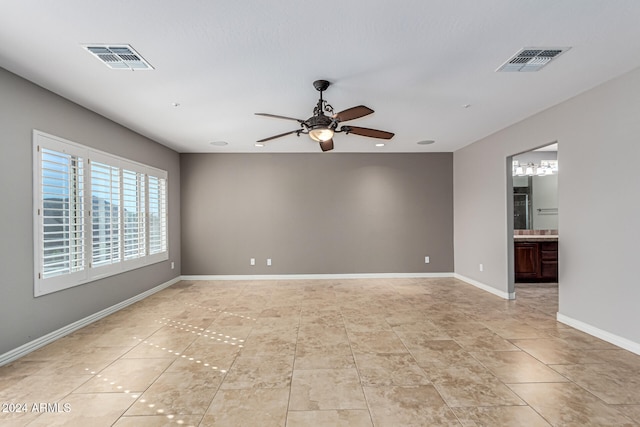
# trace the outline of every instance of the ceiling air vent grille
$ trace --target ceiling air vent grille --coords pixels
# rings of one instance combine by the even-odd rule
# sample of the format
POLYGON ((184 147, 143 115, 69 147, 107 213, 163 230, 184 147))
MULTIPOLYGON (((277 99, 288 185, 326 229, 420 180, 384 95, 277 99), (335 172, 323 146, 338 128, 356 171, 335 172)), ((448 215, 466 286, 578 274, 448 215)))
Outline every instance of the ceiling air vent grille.
POLYGON ((84 48, 110 68, 121 70, 151 70, 154 68, 129 45, 85 45, 84 48))
POLYGON ((496 70, 498 72, 531 72, 538 71, 565 52, 570 49, 567 47, 563 47, 561 48, 526 48, 522 49, 513 56, 496 70))

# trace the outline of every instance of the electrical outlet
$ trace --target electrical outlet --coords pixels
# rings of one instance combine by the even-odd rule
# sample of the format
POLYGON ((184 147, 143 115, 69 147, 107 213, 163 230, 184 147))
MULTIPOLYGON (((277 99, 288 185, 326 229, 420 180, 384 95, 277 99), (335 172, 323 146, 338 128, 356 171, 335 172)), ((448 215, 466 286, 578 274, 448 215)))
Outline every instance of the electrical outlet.
POLYGON ((480 265, 479 263, 479 271, 481 272, 485 271, 484 270, 482 262, 480 265))
POLYGON ((430 258, 429 256, 425 256, 425 264, 429 264, 430 262, 430 258))
POLYGON ((272 261, 271 258, 268 258, 266 262, 266 263, 267 266, 271 266, 272 265, 272 261))
POLYGON ((255 266, 256 262, 255 258, 251 258, 250 260, 250 264, 251 266, 255 266))
POLYGON ((173 270, 175 267, 175 263, 172 261, 170 265, 171 269, 173 270))

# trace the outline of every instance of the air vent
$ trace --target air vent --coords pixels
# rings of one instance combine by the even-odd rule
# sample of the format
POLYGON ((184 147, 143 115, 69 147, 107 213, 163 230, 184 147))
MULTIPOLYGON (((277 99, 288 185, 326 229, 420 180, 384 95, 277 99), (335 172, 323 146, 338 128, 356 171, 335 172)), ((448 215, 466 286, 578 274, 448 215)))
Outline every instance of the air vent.
POLYGON ((531 72, 538 71, 565 52, 571 48, 567 47, 562 47, 560 48, 523 48, 497 69, 496 72, 531 72))
POLYGON ((102 62, 110 68, 121 70, 151 70, 154 68, 129 45, 84 45, 83 47, 102 62))

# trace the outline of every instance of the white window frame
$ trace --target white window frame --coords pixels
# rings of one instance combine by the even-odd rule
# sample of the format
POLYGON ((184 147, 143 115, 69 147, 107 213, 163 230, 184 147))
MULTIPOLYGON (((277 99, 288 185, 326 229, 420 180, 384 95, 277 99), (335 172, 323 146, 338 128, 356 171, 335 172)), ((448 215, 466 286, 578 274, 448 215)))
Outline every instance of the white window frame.
POLYGON ((34 297, 44 295, 156 263, 168 260, 168 172, 101 151, 90 148, 77 143, 36 130, 33 130, 33 150, 34 254, 34 297), (42 148, 83 158, 83 187, 84 199, 83 203, 84 215, 81 216, 84 222, 84 268, 76 272, 47 277, 43 274, 44 258, 44 206, 42 168, 42 148), (91 162, 99 162, 119 169, 119 223, 118 227, 120 259, 103 265, 93 267, 93 194, 91 186, 91 162), (137 176, 139 211, 143 215, 137 219, 142 228, 138 233, 144 239, 141 243, 145 250, 130 260, 124 258, 124 241, 123 170, 136 172, 137 176), (164 193, 160 195, 160 249, 150 254, 149 187, 149 176, 160 181, 164 193))

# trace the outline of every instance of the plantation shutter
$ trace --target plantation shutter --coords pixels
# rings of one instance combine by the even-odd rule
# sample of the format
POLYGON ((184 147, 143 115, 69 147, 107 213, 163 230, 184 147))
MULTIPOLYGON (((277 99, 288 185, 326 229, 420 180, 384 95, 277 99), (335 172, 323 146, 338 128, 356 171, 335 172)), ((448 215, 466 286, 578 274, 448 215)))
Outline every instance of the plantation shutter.
POLYGON ((92 225, 92 267, 96 267, 121 262, 120 233, 120 168, 92 160, 91 165, 92 225))
POLYGON ((145 174, 128 170, 123 170, 122 175, 123 185, 122 210, 124 229, 124 259, 128 260, 146 256, 146 235, 145 231, 146 225, 145 200, 145 174))
POLYGON ((167 238, 166 197, 166 179, 150 175, 148 178, 148 184, 149 232, 149 255, 165 252, 167 247, 167 238))
POLYGON ((34 216, 34 295, 39 296, 163 261, 168 260, 167 215, 167 172, 34 130, 33 148, 34 216))
POLYGON ((84 243, 85 236, 84 211, 84 170, 83 159, 77 156, 41 147, 40 162, 40 219, 41 237, 39 241, 40 261, 40 274, 42 279, 78 272, 85 269, 84 243))

